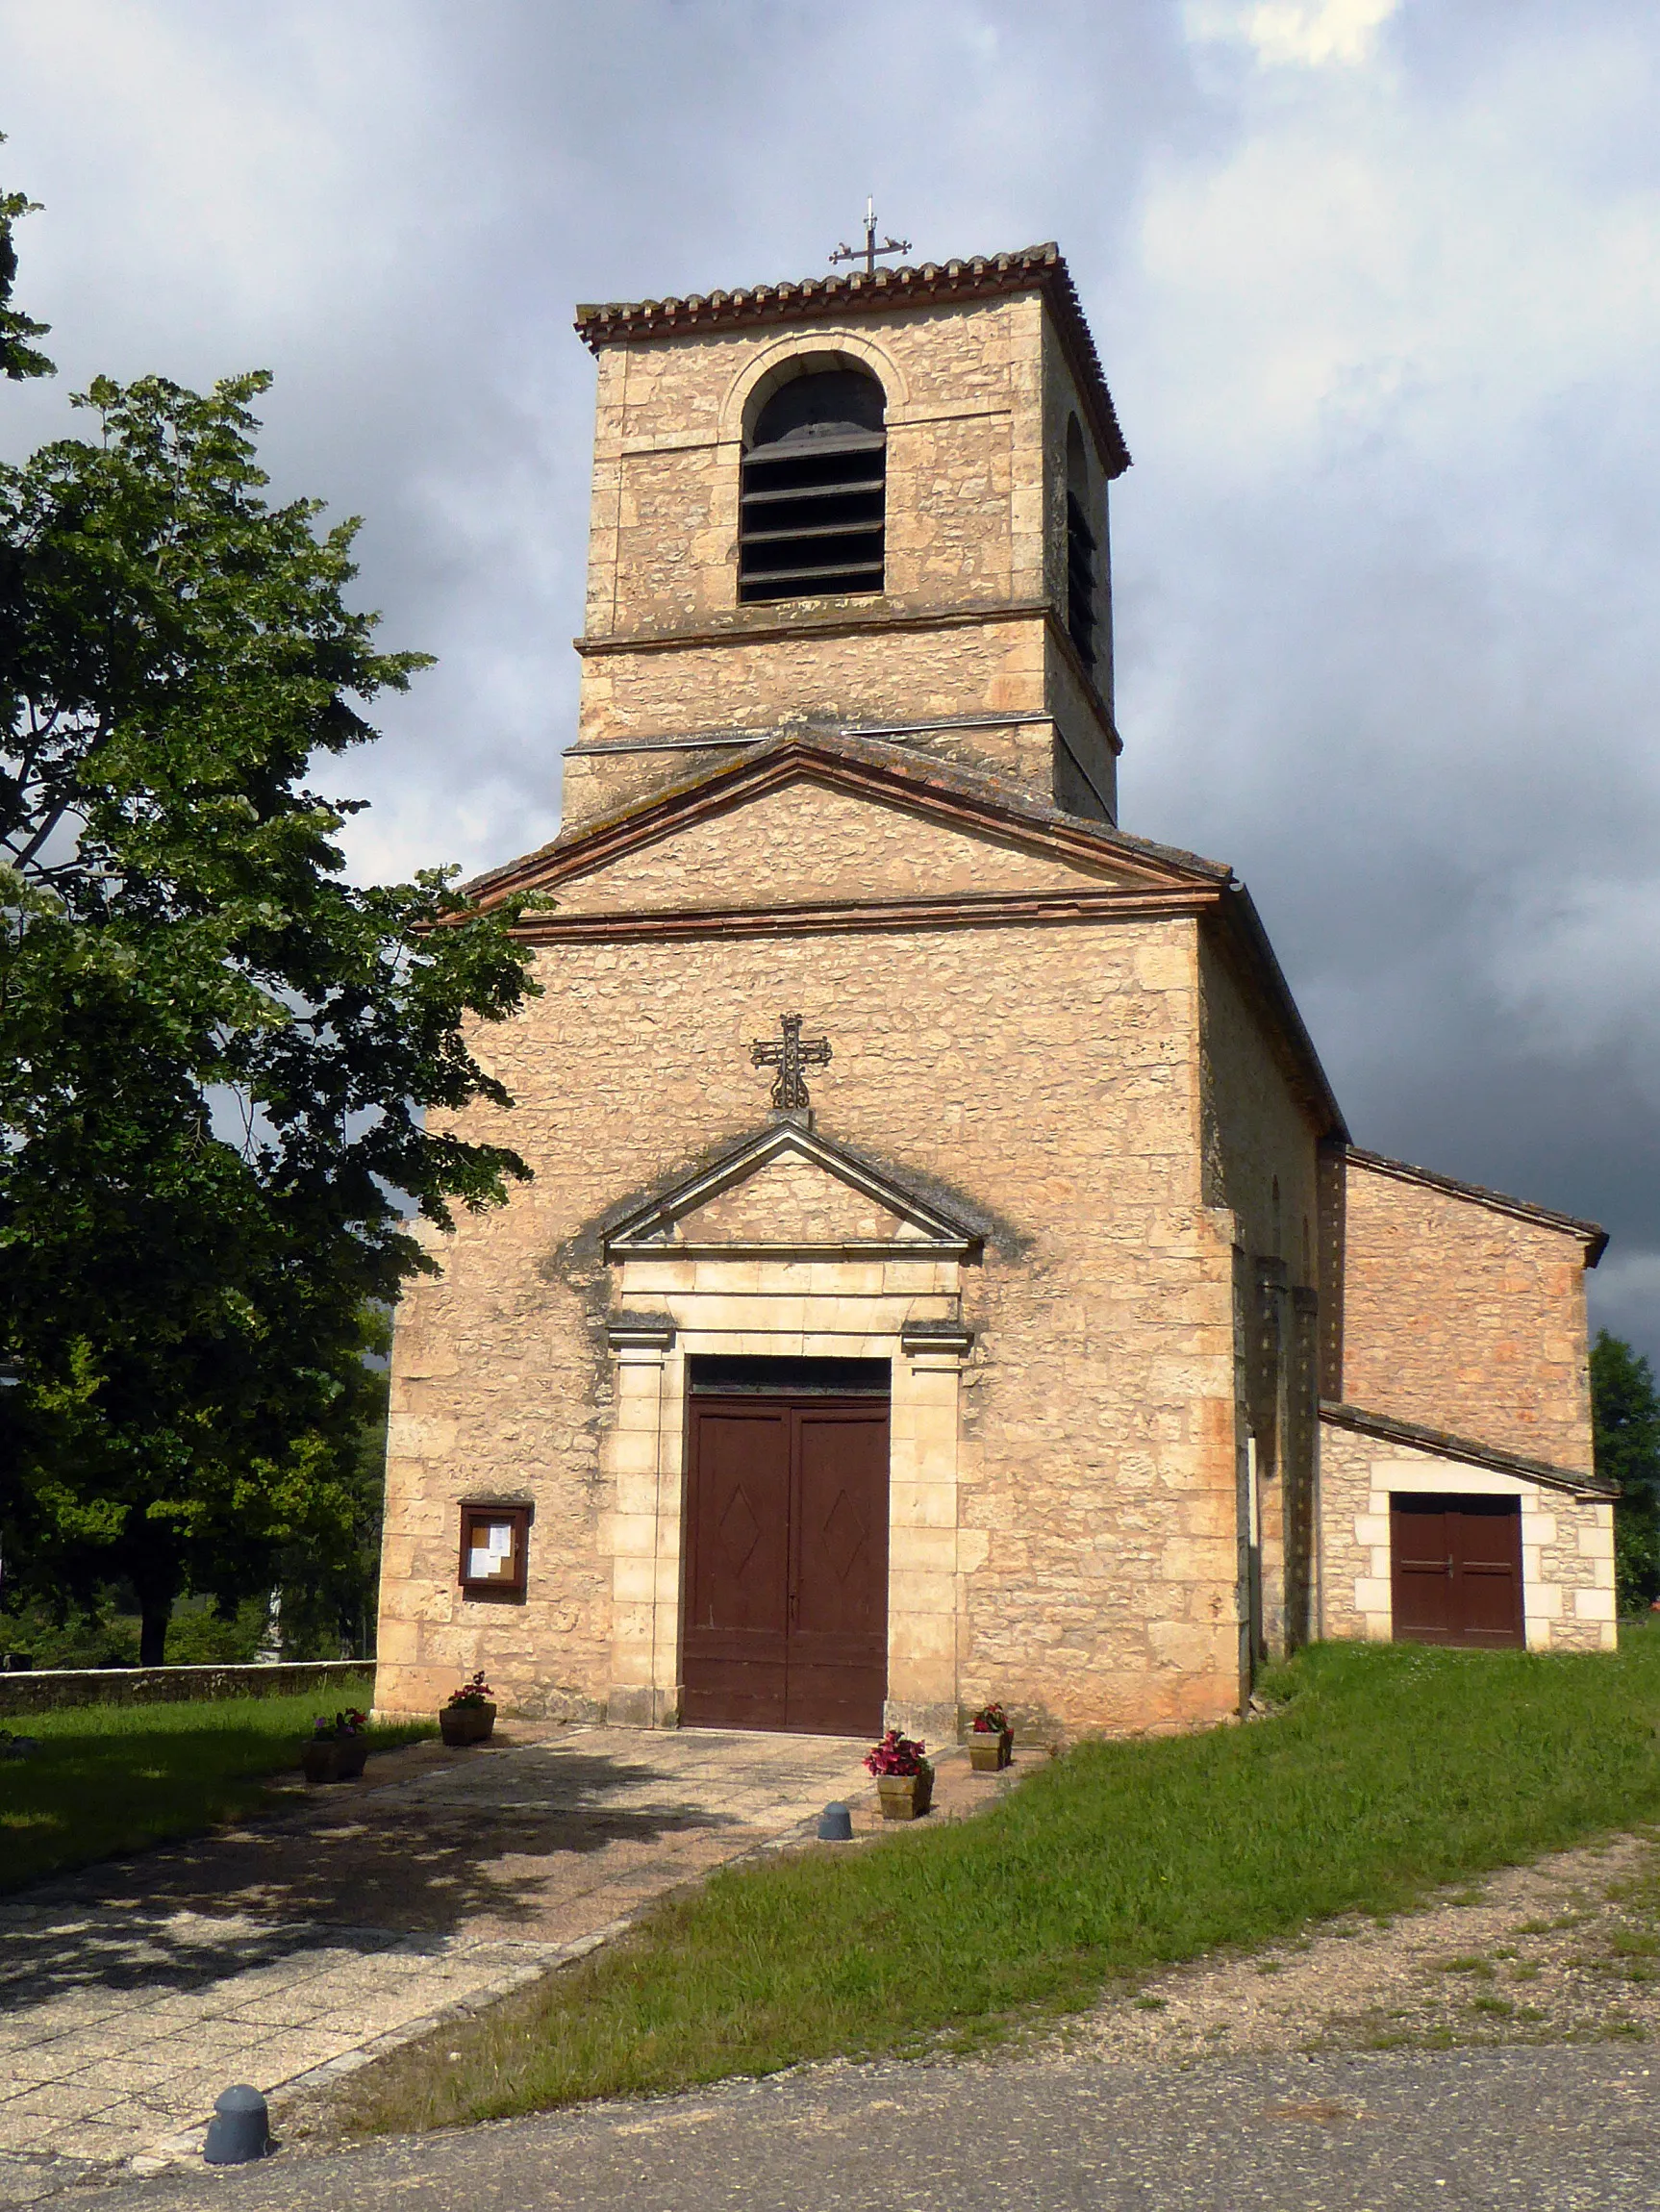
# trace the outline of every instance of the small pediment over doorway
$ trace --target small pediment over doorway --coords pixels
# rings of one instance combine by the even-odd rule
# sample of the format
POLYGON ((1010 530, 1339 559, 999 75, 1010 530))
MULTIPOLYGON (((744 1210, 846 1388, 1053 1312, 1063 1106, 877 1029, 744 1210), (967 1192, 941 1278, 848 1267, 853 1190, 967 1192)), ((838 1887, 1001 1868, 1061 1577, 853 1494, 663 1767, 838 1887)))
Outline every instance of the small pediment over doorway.
POLYGON ((815 1133, 803 1120, 781 1119, 735 1145, 706 1168, 666 1189, 615 1222, 605 1240, 610 1260, 654 1257, 732 1258, 811 1254, 816 1257, 967 1259, 978 1254, 983 1239, 974 1227, 900 1179, 815 1133))

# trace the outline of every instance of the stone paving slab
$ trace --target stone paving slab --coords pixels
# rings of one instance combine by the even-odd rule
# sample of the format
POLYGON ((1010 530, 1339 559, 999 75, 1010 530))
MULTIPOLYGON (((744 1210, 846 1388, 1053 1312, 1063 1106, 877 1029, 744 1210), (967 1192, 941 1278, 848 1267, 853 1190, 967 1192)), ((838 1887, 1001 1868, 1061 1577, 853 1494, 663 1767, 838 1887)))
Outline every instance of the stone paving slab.
POLYGON ((499 1996, 592 1947, 651 1898, 775 1839, 794 1835, 831 1797, 867 1798, 859 1746, 832 1739, 501 1724, 497 1743, 462 1753, 428 1745, 372 1759, 364 1782, 291 1794, 291 1808, 273 1817, 39 1886, 0 1904, 0 2203, 24 2203, 120 2163, 149 2164, 196 2148, 216 2093, 235 2080, 267 2090, 345 2066, 455 2009, 499 1996))

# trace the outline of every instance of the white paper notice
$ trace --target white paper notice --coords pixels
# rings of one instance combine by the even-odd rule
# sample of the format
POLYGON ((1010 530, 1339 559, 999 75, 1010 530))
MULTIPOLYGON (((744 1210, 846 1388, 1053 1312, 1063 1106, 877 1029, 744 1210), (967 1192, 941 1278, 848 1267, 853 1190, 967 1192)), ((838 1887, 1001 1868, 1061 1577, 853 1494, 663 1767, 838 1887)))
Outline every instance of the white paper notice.
POLYGON ((512 1570, 513 1536, 512 1524, 475 1525, 469 1549, 467 1573, 470 1581, 510 1576, 512 1570))

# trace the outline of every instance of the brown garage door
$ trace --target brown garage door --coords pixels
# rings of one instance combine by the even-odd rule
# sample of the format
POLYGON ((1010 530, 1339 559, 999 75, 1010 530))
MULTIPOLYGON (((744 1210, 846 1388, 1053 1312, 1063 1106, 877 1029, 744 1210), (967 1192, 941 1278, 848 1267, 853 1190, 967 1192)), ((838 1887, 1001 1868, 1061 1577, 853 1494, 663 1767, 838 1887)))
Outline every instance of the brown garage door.
POLYGON ((1473 1646, 1519 1646, 1524 1643, 1520 1502, 1516 1497, 1394 1495, 1391 1500, 1392 1583, 1395 1639, 1473 1646))
POLYGON ((691 1397, 688 1595, 682 1717, 690 1724, 868 1736, 880 1733, 886 1691, 889 1415, 887 1398, 744 1394, 691 1397))

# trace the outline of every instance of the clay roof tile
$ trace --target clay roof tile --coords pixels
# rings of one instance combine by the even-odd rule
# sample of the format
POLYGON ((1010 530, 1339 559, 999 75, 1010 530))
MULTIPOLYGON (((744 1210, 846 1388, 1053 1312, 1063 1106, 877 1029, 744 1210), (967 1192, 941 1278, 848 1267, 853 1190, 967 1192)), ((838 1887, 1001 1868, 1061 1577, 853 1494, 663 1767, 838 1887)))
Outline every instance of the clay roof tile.
POLYGON ((574 329, 591 348, 684 334, 689 328, 724 328, 887 310, 912 299, 933 305, 1040 291, 1048 306, 1092 424, 1108 474, 1116 477, 1130 465, 1130 457, 1072 278, 1056 243, 1050 241, 1013 252, 865 271, 631 302, 579 305, 574 329))

